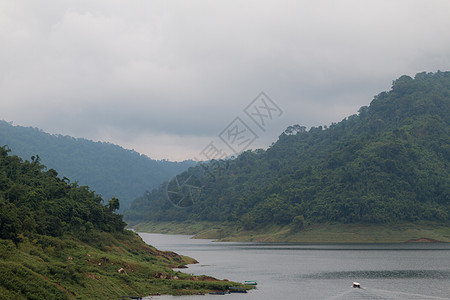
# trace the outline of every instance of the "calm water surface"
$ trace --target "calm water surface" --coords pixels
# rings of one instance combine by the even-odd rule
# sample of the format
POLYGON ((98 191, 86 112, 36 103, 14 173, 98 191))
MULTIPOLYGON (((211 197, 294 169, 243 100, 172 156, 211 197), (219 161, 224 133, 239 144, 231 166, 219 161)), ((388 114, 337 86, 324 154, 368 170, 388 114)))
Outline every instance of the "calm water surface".
POLYGON ((189 296, 183 297, 163 296, 155 297, 151 299, 240 299, 244 300, 263 299, 450 299, 450 244, 438 243, 414 244, 336 244, 258 243, 214 242, 210 240, 196 240, 184 235, 170 235, 139 233, 145 242, 162 250, 169 250, 195 258, 199 263, 181 271, 198 275, 204 274, 222 279, 226 278, 235 281, 258 280, 258 287, 247 294, 189 296), (361 282, 362 289, 355 289, 350 286, 353 281, 361 282))

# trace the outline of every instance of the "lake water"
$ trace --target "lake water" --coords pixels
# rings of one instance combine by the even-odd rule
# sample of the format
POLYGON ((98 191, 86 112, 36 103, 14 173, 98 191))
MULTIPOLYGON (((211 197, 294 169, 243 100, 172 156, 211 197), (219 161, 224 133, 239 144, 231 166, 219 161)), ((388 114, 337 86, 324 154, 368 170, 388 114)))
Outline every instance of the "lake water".
MULTIPOLYGON (((257 289, 245 294, 190 296, 183 296, 182 299, 236 299, 246 300, 261 299, 410 299, 450 299, 450 244, 440 243, 425 243, 415 244, 411 243, 393 244, 315 244, 293 243, 260 243, 214 242, 210 240, 190 239, 190 236, 140 233, 144 241, 162 250, 168 250, 195 258, 199 263, 181 271, 198 275, 206 274, 221 279, 227 278, 234 281, 257 280, 257 289), (353 280, 361 283, 361 289, 351 288, 353 280)), ((151 299, 181 299, 173 296, 158 296, 151 299)))

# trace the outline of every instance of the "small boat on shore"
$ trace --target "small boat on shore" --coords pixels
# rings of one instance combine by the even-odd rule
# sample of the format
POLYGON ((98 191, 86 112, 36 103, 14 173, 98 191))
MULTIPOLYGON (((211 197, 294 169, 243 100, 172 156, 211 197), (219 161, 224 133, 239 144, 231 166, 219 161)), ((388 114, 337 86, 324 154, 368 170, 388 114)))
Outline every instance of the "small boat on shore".
POLYGON ((243 287, 229 287, 229 292, 232 293, 247 293, 247 289, 243 287))
POLYGON ((208 294, 213 295, 224 295, 228 293, 224 291, 214 291, 216 292, 211 292, 208 294))

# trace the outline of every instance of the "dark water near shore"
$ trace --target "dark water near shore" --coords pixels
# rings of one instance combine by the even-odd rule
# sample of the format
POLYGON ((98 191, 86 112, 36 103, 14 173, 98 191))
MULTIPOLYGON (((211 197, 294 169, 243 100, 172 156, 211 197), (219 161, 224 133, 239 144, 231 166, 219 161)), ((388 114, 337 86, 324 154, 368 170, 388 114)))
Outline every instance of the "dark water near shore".
POLYGON ((199 263, 181 271, 198 275, 205 274, 222 279, 226 278, 235 281, 258 280, 257 289, 246 294, 218 296, 213 295, 180 297, 164 296, 152 297, 156 299, 240 299, 244 300, 263 299, 450 299, 450 244, 431 243, 423 244, 337 244, 233 243, 212 242, 211 240, 195 240, 183 235, 168 235, 139 233, 145 241, 161 250, 169 250, 198 259, 199 263), (350 286, 353 281, 361 282, 362 289, 355 289, 350 286))

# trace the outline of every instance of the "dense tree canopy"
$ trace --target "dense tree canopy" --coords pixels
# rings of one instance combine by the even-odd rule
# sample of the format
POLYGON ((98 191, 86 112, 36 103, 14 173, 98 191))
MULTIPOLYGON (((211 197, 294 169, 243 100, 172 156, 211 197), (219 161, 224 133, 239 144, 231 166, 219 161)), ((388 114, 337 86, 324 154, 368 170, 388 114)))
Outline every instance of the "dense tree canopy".
POLYGON ((17 156, 9 156, 7 147, 0 147, 0 239, 9 239, 19 243, 20 236, 28 236, 36 234, 58 237, 68 233, 80 238, 86 236, 90 231, 95 229, 100 231, 113 232, 123 231, 125 224, 122 220, 122 216, 115 214, 114 210, 118 209, 118 198, 110 199, 109 205, 105 206, 101 197, 90 190, 85 186, 80 186, 76 183, 68 183, 66 179, 60 179, 56 171, 52 169, 45 171, 45 166, 40 163, 39 157, 35 157, 30 161, 23 161, 17 156))
POLYGON ((363 222, 374 223, 425 220, 448 222, 450 218, 450 72, 419 73, 414 78, 403 76, 393 82, 392 90, 378 94, 368 107, 361 107, 358 113, 328 127, 314 127, 307 130, 298 125, 290 126, 269 149, 244 152, 234 160, 223 162, 216 162, 192 168, 178 177, 188 179, 201 189, 201 194, 193 205, 183 208, 176 207, 168 200, 167 183, 137 199, 125 214, 126 221, 134 223, 156 220, 200 220, 240 222, 248 228, 269 223, 288 224, 293 223, 301 227, 304 221, 313 222, 334 221, 348 223, 363 222))

